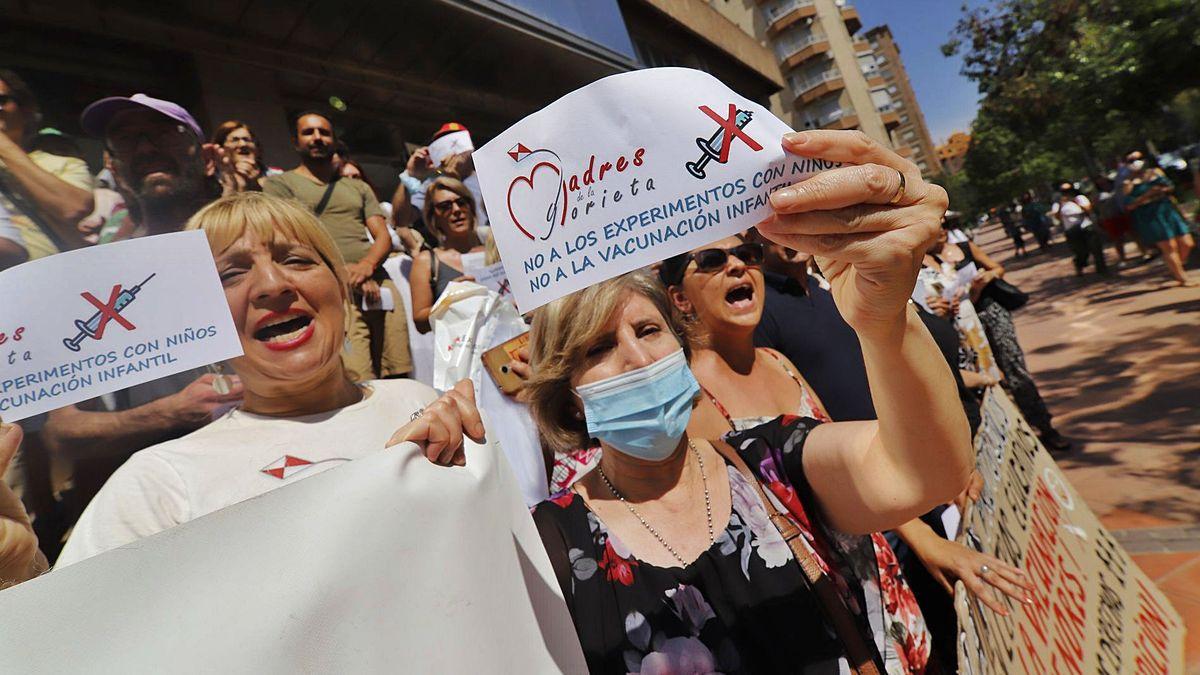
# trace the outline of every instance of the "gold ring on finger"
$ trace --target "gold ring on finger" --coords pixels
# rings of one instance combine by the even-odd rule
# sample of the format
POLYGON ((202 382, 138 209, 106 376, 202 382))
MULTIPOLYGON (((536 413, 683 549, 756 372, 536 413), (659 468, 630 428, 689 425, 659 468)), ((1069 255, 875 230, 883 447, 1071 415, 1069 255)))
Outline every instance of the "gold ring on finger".
POLYGON ((904 197, 906 192, 906 178, 902 171, 897 170, 899 177, 899 185, 895 193, 888 203, 892 205, 898 204, 904 197))

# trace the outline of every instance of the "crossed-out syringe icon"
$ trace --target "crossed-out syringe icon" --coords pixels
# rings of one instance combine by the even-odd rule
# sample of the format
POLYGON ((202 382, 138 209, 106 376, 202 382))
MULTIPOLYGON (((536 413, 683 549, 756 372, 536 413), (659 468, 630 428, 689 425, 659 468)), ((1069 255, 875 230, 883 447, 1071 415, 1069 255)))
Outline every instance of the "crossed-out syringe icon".
MULTIPOLYGON (((728 133, 725 127, 719 127, 710 138, 697 137, 696 142, 703 154, 695 161, 687 162, 685 166, 689 173, 699 179, 704 179, 706 175, 705 168, 710 161, 715 160, 722 164, 721 158, 724 139, 728 133)), ((752 119, 752 112, 744 110, 737 110, 735 124, 738 129, 744 129, 752 119)))
POLYGON ((81 350, 81 344, 86 338, 98 339, 102 328, 107 322, 106 316, 111 318, 112 314, 119 312, 132 303, 144 285, 152 279, 156 273, 152 273, 149 277, 134 287, 121 290, 111 305, 111 311, 99 310, 86 320, 75 319, 74 324, 80 332, 73 337, 64 339, 63 343, 69 350, 77 352, 81 350))

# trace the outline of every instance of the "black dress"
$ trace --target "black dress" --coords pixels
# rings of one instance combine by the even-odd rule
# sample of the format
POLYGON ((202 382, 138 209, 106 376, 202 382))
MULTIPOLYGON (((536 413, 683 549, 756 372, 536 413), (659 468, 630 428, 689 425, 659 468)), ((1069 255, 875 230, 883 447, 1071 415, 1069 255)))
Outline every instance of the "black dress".
MULTIPOLYGON (((660 567, 635 559, 574 490, 566 490, 535 507, 534 517, 566 598, 589 668, 593 673, 660 672, 683 673, 837 673, 844 663, 842 646, 823 620, 821 611, 788 547, 770 521, 754 487, 733 467, 726 464, 731 494, 731 519, 710 548, 685 567, 660 567)), ((872 538, 830 534, 813 515, 819 513, 801 468, 802 446, 815 420, 787 416, 726 438, 770 489, 779 509, 803 516, 797 520, 811 549, 837 583, 866 635, 871 635, 891 669, 920 673, 928 656, 929 638, 908 587, 897 577, 881 581, 872 538), (890 616, 878 621, 870 616, 874 612, 883 617, 885 607, 916 613, 915 623, 890 616)))

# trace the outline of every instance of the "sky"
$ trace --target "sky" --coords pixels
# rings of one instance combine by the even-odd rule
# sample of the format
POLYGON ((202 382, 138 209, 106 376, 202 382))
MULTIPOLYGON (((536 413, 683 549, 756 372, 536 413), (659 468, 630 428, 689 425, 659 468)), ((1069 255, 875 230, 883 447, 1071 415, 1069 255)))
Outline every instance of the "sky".
MULTIPOLYGON (((901 50, 901 56, 934 141, 940 144, 954 131, 968 131, 978 107, 978 95, 976 85, 960 75, 961 60, 958 56, 947 58, 942 55, 940 48, 947 40, 961 12, 962 0, 850 0, 859 9, 864 31, 880 24, 887 24, 901 50)), ((973 7, 988 4, 987 0, 965 0, 973 7)))

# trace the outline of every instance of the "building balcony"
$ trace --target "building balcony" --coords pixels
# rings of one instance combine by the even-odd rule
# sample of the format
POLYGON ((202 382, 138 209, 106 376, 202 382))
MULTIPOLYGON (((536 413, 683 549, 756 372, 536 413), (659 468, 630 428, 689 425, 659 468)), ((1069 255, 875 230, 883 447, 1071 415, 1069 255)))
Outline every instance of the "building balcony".
POLYGON ((806 80, 792 79, 790 81, 797 96, 795 103, 797 107, 807 105, 829 94, 845 88, 844 81, 839 70, 831 69, 817 77, 806 80))
POLYGON ((877 71, 870 73, 864 73, 868 87, 871 89, 878 89, 888 86, 886 81, 877 71))
POLYGON ((890 130, 900 125, 900 117, 899 110, 901 106, 899 102, 893 101, 888 103, 877 105, 877 109, 886 128, 890 130))
POLYGON ((843 20, 850 35, 854 35, 862 26, 862 22, 857 9, 851 5, 845 4, 840 6, 840 13, 843 20))
POLYGON ((873 52, 873 48, 870 43, 870 42, 864 39, 855 39, 853 43, 856 54, 861 54, 873 52))
POLYGON ((776 0, 763 5, 763 13, 766 20, 768 37, 773 37, 804 19, 817 16, 817 11, 814 0, 776 0))
POLYGON ((895 152, 900 156, 904 158, 911 159, 914 153, 913 148, 908 145, 899 145, 894 148, 895 152))
POLYGON ((837 119, 821 125, 821 129, 840 130, 848 130, 857 129, 859 125, 859 120, 856 114, 852 113, 840 115, 837 119))
POLYGON ((790 50, 781 53, 782 70, 786 72, 806 62, 815 57, 829 52, 830 46, 826 37, 822 35, 812 35, 802 42, 792 45, 790 50))

